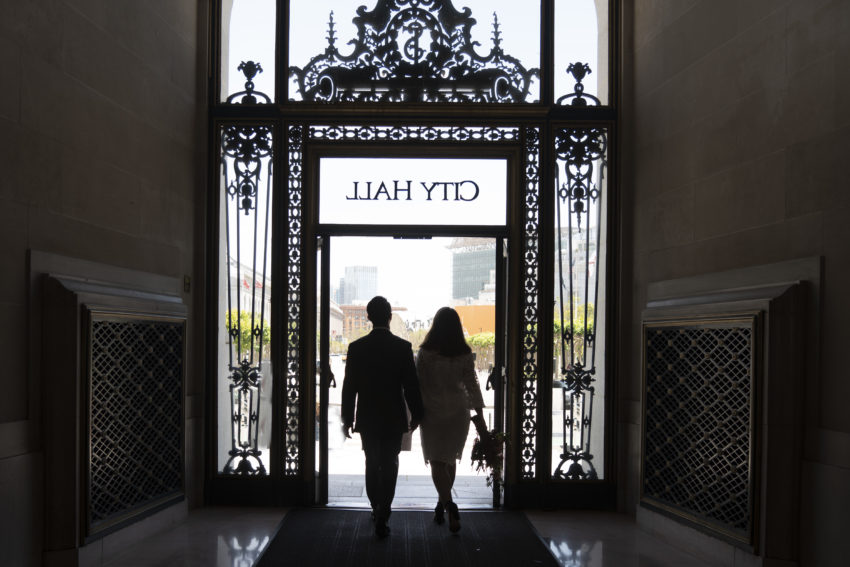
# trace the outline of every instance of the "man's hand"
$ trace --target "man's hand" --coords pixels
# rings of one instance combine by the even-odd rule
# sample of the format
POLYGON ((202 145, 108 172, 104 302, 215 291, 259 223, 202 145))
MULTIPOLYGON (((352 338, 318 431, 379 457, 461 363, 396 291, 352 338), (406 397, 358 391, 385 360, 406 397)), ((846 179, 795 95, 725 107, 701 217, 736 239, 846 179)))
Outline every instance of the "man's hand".
POLYGON ((342 432, 345 438, 351 439, 351 433, 350 433, 352 426, 351 424, 342 424, 342 432))

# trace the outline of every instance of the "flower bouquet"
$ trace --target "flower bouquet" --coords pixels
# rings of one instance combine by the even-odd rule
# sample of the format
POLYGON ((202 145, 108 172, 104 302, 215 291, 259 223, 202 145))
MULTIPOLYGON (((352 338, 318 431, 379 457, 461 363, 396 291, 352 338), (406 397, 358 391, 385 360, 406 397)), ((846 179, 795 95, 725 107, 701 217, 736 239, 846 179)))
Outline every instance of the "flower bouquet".
POLYGON ((502 484, 502 473, 504 445, 507 438, 505 433, 494 430, 488 430, 482 416, 477 414, 471 420, 476 428, 477 436, 473 444, 471 455, 472 464, 477 472, 489 470, 487 477, 487 485, 492 487, 494 483, 502 484))

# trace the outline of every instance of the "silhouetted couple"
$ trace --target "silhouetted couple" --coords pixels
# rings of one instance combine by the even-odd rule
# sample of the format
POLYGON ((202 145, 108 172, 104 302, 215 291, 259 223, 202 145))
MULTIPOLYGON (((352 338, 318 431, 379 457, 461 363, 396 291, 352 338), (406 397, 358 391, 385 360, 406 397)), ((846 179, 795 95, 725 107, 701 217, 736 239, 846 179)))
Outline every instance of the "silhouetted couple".
POLYGON ((348 350, 342 394, 343 435, 350 438, 351 427, 360 434, 366 462, 365 478, 367 495, 371 505, 376 536, 386 537, 390 530, 388 525, 398 472, 398 459, 404 434, 421 426, 422 449, 426 463, 430 463, 432 478, 439 498, 433 520, 441 525, 444 521, 444 512, 448 514, 450 530, 455 533, 460 529, 459 513, 451 494, 457 463, 460 458, 470 425, 470 409, 476 409, 475 420, 483 426, 483 401, 471 351, 465 340, 459 317, 453 309, 445 307, 438 311, 414 362, 411 343, 390 333, 391 306, 385 298, 377 295, 367 305, 367 316, 374 326, 370 334, 351 343, 348 350))

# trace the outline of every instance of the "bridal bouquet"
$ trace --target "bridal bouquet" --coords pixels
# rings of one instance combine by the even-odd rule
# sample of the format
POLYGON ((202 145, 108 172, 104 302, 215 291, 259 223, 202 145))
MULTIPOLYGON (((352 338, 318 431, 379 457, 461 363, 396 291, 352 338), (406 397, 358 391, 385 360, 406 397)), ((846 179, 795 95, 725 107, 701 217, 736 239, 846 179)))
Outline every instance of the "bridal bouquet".
POLYGON ((472 464, 477 472, 489 470, 487 477, 487 485, 492 487, 494 483, 501 483, 502 479, 503 452, 507 434, 494 430, 487 430, 486 425, 480 416, 476 416, 471 419, 476 428, 477 436, 474 442, 471 453, 472 464))

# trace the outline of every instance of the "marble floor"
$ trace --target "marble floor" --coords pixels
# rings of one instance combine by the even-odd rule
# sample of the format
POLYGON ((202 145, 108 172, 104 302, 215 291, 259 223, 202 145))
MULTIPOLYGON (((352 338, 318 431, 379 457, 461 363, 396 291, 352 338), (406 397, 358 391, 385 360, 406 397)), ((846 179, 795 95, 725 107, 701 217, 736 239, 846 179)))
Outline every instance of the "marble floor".
MULTIPOLYGON (((129 547, 106 563, 107 567, 251 567, 271 540, 287 509, 203 508, 190 512, 187 521, 129 547)), ((710 566, 640 530, 629 517, 613 513, 564 511, 552 512, 528 511, 527 516, 563 567, 706 567, 710 566)))

